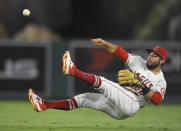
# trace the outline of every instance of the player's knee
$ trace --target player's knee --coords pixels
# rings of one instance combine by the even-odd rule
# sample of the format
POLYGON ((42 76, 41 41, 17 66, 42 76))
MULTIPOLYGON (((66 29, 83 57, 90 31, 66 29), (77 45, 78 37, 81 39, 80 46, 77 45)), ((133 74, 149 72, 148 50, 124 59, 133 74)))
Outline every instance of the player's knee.
POLYGON ((74 98, 76 99, 78 106, 78 107, 82 107, 86 106, 86 101, 87 93, 83 93, 85 94, 80 94, 75 96, 74 98))
POLYGON ((118 114, 116 115, 110 116, 118 120, 123 120, 129 117, 130 116, 123 114, 125 115, 121 114, 122 115, 118 114))
POLYGON ((119 115, 115 117, 115 118, 119 120, 123 120, 129 117, 134 115, 135 114, 124 113, 120 113, 119 115))
POLYGON ((124 119, 131 116, 135 115, 138 111, 140 108, 134 107, 136 108, 132 108, 124 110, 123 109, 123 113, 125 117, 125 118, 122 119, 124 119))

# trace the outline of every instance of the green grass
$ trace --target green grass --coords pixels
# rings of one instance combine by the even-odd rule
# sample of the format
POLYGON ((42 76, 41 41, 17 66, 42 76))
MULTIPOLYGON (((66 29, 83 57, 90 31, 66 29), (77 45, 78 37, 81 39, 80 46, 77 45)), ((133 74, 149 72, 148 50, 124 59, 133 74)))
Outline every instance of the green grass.
POLYGON ((42 112, 38 113, 34 111, 32 105, 27 101, 4 101, 0 100, 0 131, 181 131, 181 105, 167 105, 161 104, 163 105, 157 106, 151 105, 144 108, 138 112, 135 116, 128 118, 124 120, 117 120, 112 118, 101 112, 85 108, 77 109, 70 111, 53 110, 49 110, 42 112))

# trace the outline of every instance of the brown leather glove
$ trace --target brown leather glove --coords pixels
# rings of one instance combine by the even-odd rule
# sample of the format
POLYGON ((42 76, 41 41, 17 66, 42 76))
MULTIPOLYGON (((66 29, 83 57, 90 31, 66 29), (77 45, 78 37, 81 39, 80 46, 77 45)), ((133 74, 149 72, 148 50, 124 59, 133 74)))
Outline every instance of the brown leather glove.
POLYGON ((130 71, 129 69, 123 69, 125 70, 120 70, 118 73, 118 79, 117 79, 119 84, 122 85, 131 85, 129 86, 136 85, 140 85, 140 82, 137 78, 135 73, 130 71))
POLYGON ((123 69, 125 70, 120 70, 118 73, 118 77, 117 79, 119 84, 122 85, 136 86, 140 86, 138 87, 142 88, 143 93, 144 95, 148 93, 150 90, 148 87, 139 80, 136 74, 128 69, 123 69))

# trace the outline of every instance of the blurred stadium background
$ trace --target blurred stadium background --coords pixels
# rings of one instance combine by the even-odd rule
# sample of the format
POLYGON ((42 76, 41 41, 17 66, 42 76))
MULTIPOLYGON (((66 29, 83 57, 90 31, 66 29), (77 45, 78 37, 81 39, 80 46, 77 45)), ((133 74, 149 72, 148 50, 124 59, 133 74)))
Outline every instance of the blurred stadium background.
MULTIPOLYGON (((38 92, 44 98, 54 100, 68 98, 80 93, 87 92, 93 92, 80 80, 65 76, 61 72, 61 58, 65 50, 69 50, 72 56, 73 61, 77 64, 78 67, 87 72, 94 73, 105 77, 116 82, 116 75, 118 70, 126 67, 120 60, 114 57, 101 48, 99 48, 90 43, 89 39, 100 37, 113 43, 120 45, 130 52, 141 55, 146 58, 145 48, 149 48, 159 44, 168 49, 169 59, 163 69, 168 86, 166 95, 163 104, 171 104, 173 107, 175 103, 180 109, 181 99, 181 42, 181 0, 125 0, 48 0, 0 0, 0 108, 6 100, 14 105, 14 100, 20 100, 27 101, 27 90, 31 88, 38 92), (31 15, 27 17, 23 16, 22 11, 26 8, 31 11, 31 15)), ((11 108, 11 106, 5 106, 5 110, 11 108)), ((2 122, 7 117, 0 117, 2 122)), ((4 126, 3 130, 9 129, 4 126)), ((167 131, 167 128, 162 129, 167 131)))

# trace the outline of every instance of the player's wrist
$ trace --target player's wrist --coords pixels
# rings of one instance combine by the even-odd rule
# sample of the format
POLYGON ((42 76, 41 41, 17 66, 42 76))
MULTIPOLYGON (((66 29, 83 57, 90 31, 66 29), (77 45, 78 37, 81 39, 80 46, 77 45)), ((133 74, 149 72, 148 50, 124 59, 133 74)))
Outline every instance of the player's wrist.
POLYGON ((117 46, 107 42, 105 42, 104 46, 110 53, 114 53, 116 49, 117 46))
POLYGON ((144 95, 146 95, 150 90, 150 88, 146 87, 142 87, 143 96, 144 95))

